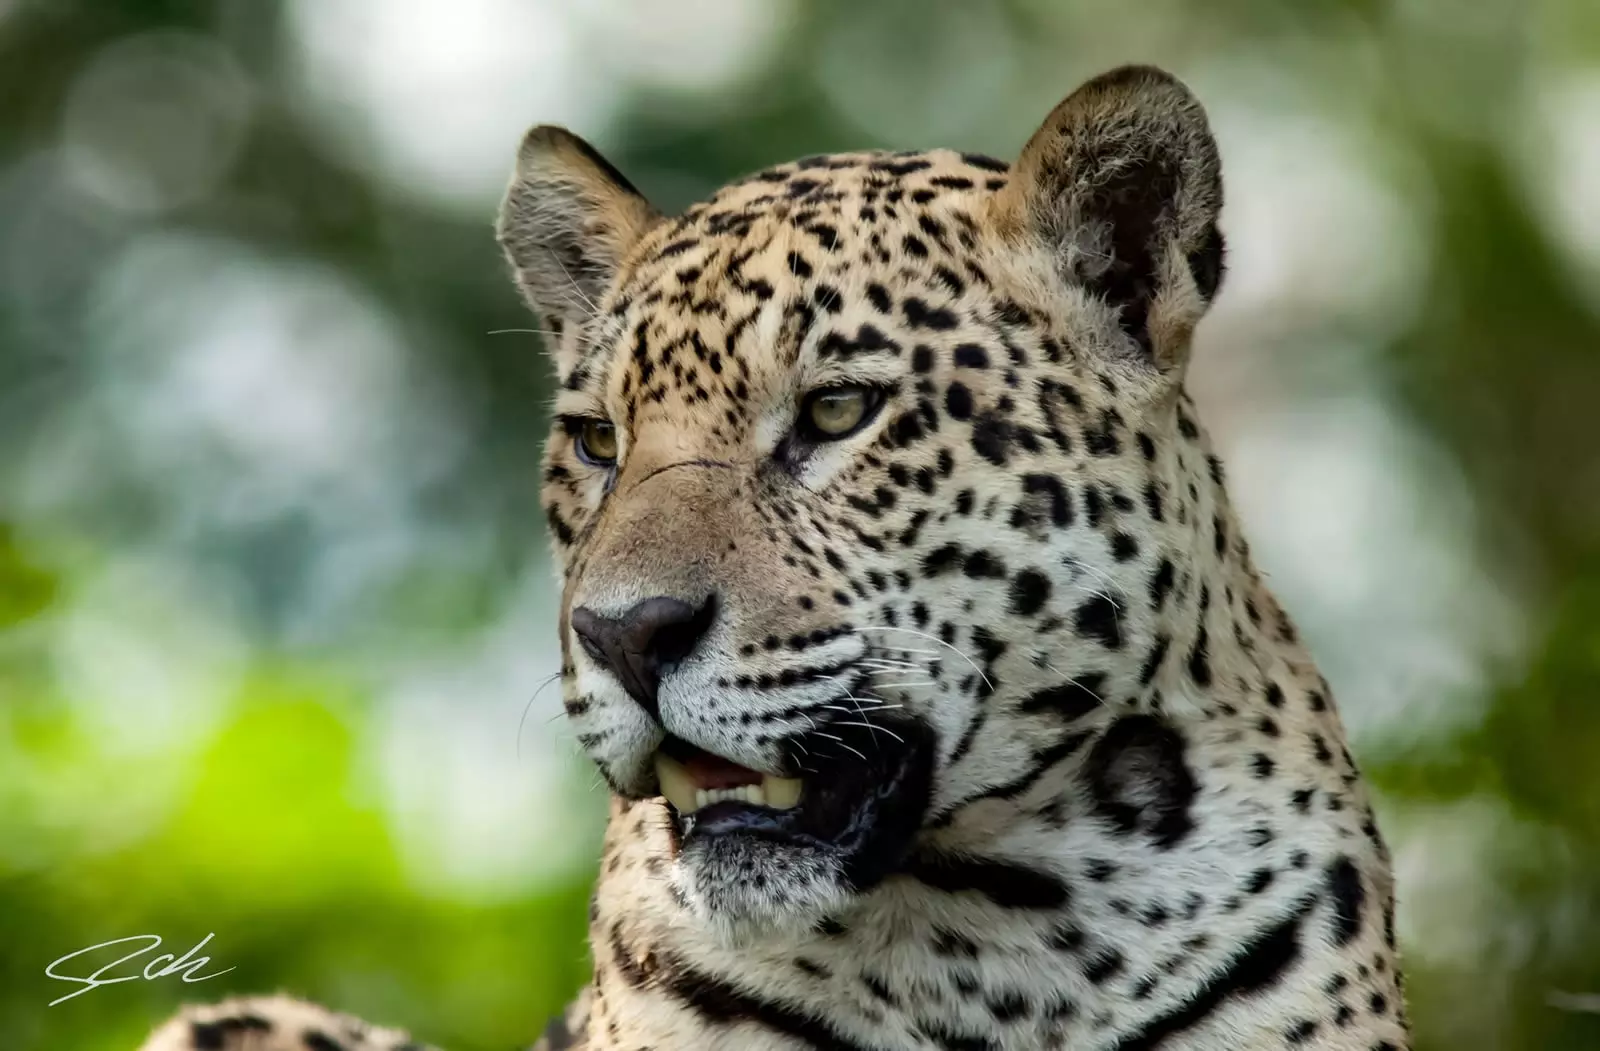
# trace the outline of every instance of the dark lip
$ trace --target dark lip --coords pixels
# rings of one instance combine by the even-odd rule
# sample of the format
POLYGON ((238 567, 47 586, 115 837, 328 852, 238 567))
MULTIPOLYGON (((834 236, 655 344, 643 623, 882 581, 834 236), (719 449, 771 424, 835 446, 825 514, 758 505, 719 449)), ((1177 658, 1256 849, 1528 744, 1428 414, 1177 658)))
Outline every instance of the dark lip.
MULTIPOLYGON (((882 720, 869 727, 827 723, 783 741, 784 767, 803 777, 805 784, 799 804, 785 811, 732 801, 718 802, 686 816, 667 804, 684 850, 702 845, 714 850, 717 843, 732 838, 760 841, 776 849, 805 849, 830 853, 840 859, 845 880, 858 890, 874 884, 901 865, 922 825, 930 800, 935 737, 930 729, 914 719, 882 720)), ((670 736, 661 748, 668 756, 683 761, 701 750, 670 736)))

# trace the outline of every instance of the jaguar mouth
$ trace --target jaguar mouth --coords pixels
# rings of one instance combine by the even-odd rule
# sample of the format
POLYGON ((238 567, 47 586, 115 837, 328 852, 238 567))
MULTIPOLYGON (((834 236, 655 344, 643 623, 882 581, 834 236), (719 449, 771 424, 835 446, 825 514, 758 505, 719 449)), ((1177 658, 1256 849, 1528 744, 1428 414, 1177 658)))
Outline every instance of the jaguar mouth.
POLYGON ((686 853, 718 852, 720 845, 737 841, 741 851, 756 848, 780 854, 787 850, 821 851, 836 859, 841 875, 857 889, 867 887, 895 869, 908 851, 929 804, 933 750, 932 732, 910 719, 892 726, 831 724, 785 742, 785 752, 793 758, 782 766, 800 776, 780 776, 750 769, 675 737, 667 737, 653 758, 658 779, 686 853))
POLYGON ((790 810, 800 803, 804 783, 800 778, 782 777, 753 771, 672 737, 655 755, 655 767, 662 794, 680 817, 691 817, 716 804, 731 803, 763 809, 790 810))

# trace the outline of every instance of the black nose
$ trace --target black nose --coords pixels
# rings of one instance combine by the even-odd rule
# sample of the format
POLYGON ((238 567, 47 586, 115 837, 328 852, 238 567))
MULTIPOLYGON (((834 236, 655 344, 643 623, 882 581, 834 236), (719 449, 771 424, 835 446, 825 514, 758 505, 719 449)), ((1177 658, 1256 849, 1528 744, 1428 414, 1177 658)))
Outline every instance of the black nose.
POLYGON ((662 596, 641 600, 618 618, 605 617, 583 606, 572 610, 571 625, 588 653, 617 676, 626 690, 652 717, 659 718, 658 691, 661 677, 689 655, 711 625, 715 615, 715 598, 709 598, 697 607, 679 599, 662 596))

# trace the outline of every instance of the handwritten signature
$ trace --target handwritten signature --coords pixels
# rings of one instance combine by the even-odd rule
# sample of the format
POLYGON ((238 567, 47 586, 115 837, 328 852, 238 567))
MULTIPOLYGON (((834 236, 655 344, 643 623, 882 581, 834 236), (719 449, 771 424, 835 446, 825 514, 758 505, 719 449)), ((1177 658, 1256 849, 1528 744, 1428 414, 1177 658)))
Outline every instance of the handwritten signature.
POLYGON ((149 960, 140 973, 111 977, 101 977, 108 972, 160 947, 163 940, 159 935, 136 935, 105 942, 72 952, 54 961, 44 969, 48 977, 63 981, 78 983, 84 986, 51 1002, 51 1007, 102 986, 143 979, 154 980, 180 973, 185 983, 198 982, 227 973, 235 967, 196 976, 195 972, 209 964, 210 956, 192 957, 214 937, 213 932, 209 934, 180 958, 171 953, 164 953, 149 960), (106 964, 85 977, 59 973, 56 968, 70 961, 95 951, 134 942, 146 942, 141 946, 106 964))

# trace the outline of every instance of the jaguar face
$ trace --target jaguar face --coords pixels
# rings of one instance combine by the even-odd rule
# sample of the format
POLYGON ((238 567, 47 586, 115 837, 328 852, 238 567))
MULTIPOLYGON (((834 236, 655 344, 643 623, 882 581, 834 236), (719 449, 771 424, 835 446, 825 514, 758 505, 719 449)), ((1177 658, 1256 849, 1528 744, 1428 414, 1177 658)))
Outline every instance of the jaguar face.
POLYGON ((1221 279, 1216 153, 1198 106, 1176 82, 1152 70, 1123 70, 1088 84, 1055 111, 1013 165, 955 152, 821 156, 762 172, 669 219, 661 216, 593 149, 560 129, 537 128, 525 140, 499 229, 520 285, 551 331, 559 389, 544 471, 545 506, 561 569, 565 707, 582 744, 618 795, 661 800, 674 831, 673 879, 682 899, 704 916, 737 925, 810 925, 906 865, 926 835, 974 800, 1023 792, 1044 754, 1068 755, 1105 699, 1146 695, 1165 648, 1162 603, 1126 601, 1173 585, 1198 529, 1158 506, 1183 502, 1167 435, 1187 423, 1178 390, 1189 335, 1221 279))

